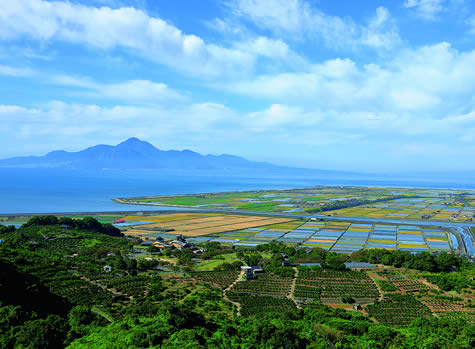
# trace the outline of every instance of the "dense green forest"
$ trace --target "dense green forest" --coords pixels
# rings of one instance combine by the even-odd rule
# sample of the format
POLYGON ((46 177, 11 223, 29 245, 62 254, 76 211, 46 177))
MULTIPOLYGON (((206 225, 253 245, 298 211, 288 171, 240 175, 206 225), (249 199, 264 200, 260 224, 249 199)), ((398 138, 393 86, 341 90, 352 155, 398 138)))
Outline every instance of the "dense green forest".
MULTIPOLYGON (((137 247, 136 242, 123 236, 118 229, 89 217, 74 220, 54 217, 35 217, 20 228, 0 227, 0 348, 150 348, 373 348, 473 348, 475 344, 475 329, 472 317, 452 316, 450 312, 435 316, 419 301, 431 297, 439 302, 448 300, 439 292, 448 291, 465 296, 455 299, 469 309, 474 289, 474 267, 465 260, 450 254, 411 253, 400 251, 372 250, 357 252, 350 256, 338 255, 318 249, 310 251, 273 243, 253 249, 237 250, 238 262, 221 264, 215 271, 206 273, 194 271, 193 259, 210 259, 236 251, 222 249, 218 244, 208 243, 199 258, 186 249, 154 254, 165 259, 175 257, 179 261, 172 269, 181 277, 164 277, 160 276, 161 261, 131 258, 130 251, 137 247), (360 282, 359 290, 377 298, 378 290, 365 288, 369 280, 366 273, 346 270, 346 261, 371 262, 408 270, 433 283, 441 289, 400 295, 391 293, 399 283, 391 283, 393 275, 380 274, 390 281, 380 281, 385 296, 367 307, 368 315, 352 310, 332 308, 324 303, 325 297, 336 297, 329 293, 332 280, 349 279, 352 286, 360 282), (241 282, 230 291, 225 291, 237 277, 242 264, 262 266, 266 273, 256 282, 241 282), (388 321, 387 317, 393 304, 410 309, 418 309, 419 313, 396 322, 388 321), (285 258, 293 264, 308 261, 321 263, 322 268, 294 268, 281 266, 285 258), (296 306, 289 292, 292 282, 296 282, 293 296, 308 300, 296 306)), ((354 303, 354 287, 342 292, 347 284, 342 283, 330 292, 342 295, 343 303, 354 303)))

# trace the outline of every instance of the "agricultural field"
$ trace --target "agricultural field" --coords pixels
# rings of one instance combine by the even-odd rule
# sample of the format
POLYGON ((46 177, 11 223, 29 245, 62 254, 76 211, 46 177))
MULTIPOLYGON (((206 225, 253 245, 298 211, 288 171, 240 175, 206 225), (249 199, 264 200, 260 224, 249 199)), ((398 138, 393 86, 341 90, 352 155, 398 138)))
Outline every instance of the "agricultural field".
POLYGON ((374 282, 366 273, 362 272, 347 271, 315 270, 308 268, 299 269, 294 295, 297 298, 304 298, 319 299, 324 303, 328 303, 335 304, 342 303, 342 299, 350 297, 357 303, 366 304, 374 302, 379 296, 378 290, 374 282))
POLYGON ((328 214, 336 216, 359 217, 393 219, 409 219, 418 220, 423 219, 437 221, 449 221, 460 222, 471 221, 475 214, 475 207, 472 202, 458 201, 457 196, 440 196, 438 197, 416 198, 405 198, 382 202, 373 203, 359 206, 328 211, 328 214))
POLYGON ((240 315, 245 316, 263 314, 261 313, 274 312, 280 313, 282 312, 296 309, 296 305, 292 300, 285 298, 278 298, 270 296, 250 295, 243 293, 229 292, 229 299, 240 304, 241 308, 240 311, 240 315))
POLYGON ((141 236, 153 236, 159 232, 169 232, 173 235, 183 235, 187 237, 197 237, 225 232, 252 228, 262 226, 290 222, 294 219, 284 218, 278 218, 258 216, 230 215, 206 215, 184 214, 163 214, 165 215, 147 216, 125 216, 123 219, 127 222, 129 229, 124 232, 128 235, 141 236), (134 221, 139 222, 134 225, 134 221))
POLYGON ((436 289, 434 286, 426 282, 421 281, 421 279, 415 279, 410 277, 406 275, 397 274, 393 274, 386 272, 381 272, 377 274, 382 277, 384 282, 383 285, 386 285, 388 291, 394 287, 394 291, 398 291, 402 293, 407 293, 422 292, 436 289))
POLYGON ((198 282, 204 283, 216 287, 220 289, 224 289, 231 285, 237 279, 239 275, 239 271, 220 271, 200 272, 196 272, 192 274, 194 280, 198 282))
POLYGON ((413 219, 426 219, 438 221, 467 221, 472 219, 475 214, 475 207, 473 203, 474 192, 469 190, 433 189, 342 187, 315 187, 306 189, 257 191, 198 194, 194 195, 164 196, 133 198, 121 198, 116 200, 121 203, 128 203, 213 209, 240 210, 262 212, 278 212, 312 214, 320 213, 353 217, 413 219))
POLYGON ((392 326, 406 326, 413 320, 420 317, 427 317, 431 316, 431 310, 416 298, 410 295, 397 295, 386 296, 382 301, 377 301, 373 304, 367 305, 366 308, 370 317, 375 319, 379 323, 392 326))
POLYGON ((404 250, 412 252, 451 251, 457 249, 453 246, 449 231, 433 228, 422 228, 415 226, 401 225, 368 224, 331 221, 326 222, 320 221, 305 221, 301 220, 282 224, 245 229, 208 236, 203 236, 196 240, 189 239, 195 243, 216 242, 225 245, 240 247, 252 247, 273 242, 282 242, 290 246, 301 246, 309 248, 319 248, 335 252, 348 254, 363 249, 377 249, 404 250))
MULTIPOLYGON (((165 214, 117 215, 100 215, 106 224, 111 222, 125 234, 147 240, 153 240, 159 237, 169 241, 175 239, 178 234, 184 235, 191 244, 202 244, 208 242, 217 242, 223 246, 248 247, 254 247, 272 242, 281 242, 290 246, 302 246, 308 248, 318 248, 339 253, 349 254, 362 249, 377 249, 402 250, 414 252, 458 251, 458 245, 454 235, 445 229, 434 227, 422 227, 415 225, 409 225, 357 223, 333 221, 297 219, 278 217, 244 215, 223 213, 169 213, 165 214)), ((101 242, 91 240, 86 242, 76 241, 76 243, 87 243, 90 247, 101 242)), ((57 245, 66 244, 70 241, 56 241, 57 245)), ((70 216, 80 220, 80 216, 70 216)))
MULTIPOLYGON (((0 297, 2 312, 14 320, 11 341, 15 341, 15 334, 27 330, 56 331, 66 343, 79 340, 79 346, 88 335, 99 336, 106 330, 117 340, 117 329, 124 331, 134 324, 146 324, 146 330, 134 333, 133 338, 141 338, 151 331, 157 335, 149 338, 141 347, 155 346, 164 330, 179 331, 169 326, 184 326, 180 336, 188 336, 191 328, 200 333, 220 334, 239 330, 239 338, 245 338, 249 331, 262 324, 251 336, 257 337, 278 331, 286 336, 300 333, 298 329, 308 328, 306 337, 321 333, 350 333, 359 340, 368 333, 382 329, 377 323, 389 325, 396 336, 413 336, 418 330, 411 321, 423 316, 430 320, 429 330, 434 323, 462 325, 457 319, 463 319, 463 326, 473 323, 473 267, 467 260, 452 254, 416 254, 367 249, 352 255, 332 253, 332 249, 295 248, 310 240, 331 240, 331 232, 336 234, 335 246, 342 238, 356 242, 365 237, 395 235, 396 248, 412 235, 440 239, 440 232, 427 232, 414 226, 366 226, 349 223, 299 220, 269 223, 257 228, 239 229, 228 233, 244 232, 254 234, 252 238, 284 243, 264 244, 231 249, 232 244, 215 242, 228 232, 199 237, 212 243, 180 249, 155 249, 127 236, 123 236, 119 230, 90 218, 70 220, 48 216, 33 218, 21 228, 0 227, 0 297), (243 265, 260 267, 253 278, 244 278, 243 265), (399 258, 404 268, 396 268, 394 263, 382 263, 384 256, 394 261, 399 258), (87 327, 78 328, 83 332, 76 332, 78 321, 89 321, 87 327), (432 267, 428 269, 417 261, 427 261, 432 267), (283 324, 283 328, 275 329, 273 324, 283 324), (303 263, 322 266, 304 267, 303 263), (457 272, 450 272, 454 264, 457 272)), ((196 215, 167 215, 119 217, 121 229, 136 229, 134 225, 170 223, 179 225, 198 220, 218 221, 227 216, 214 214, 196 215)), ((173 342, 173 347, 188 347, 180 342, 173 342)), ((206 343, 210 346, 216 345, 215 338, 206 343)), ((170 331, 166 338, 174 338, 170 331)))

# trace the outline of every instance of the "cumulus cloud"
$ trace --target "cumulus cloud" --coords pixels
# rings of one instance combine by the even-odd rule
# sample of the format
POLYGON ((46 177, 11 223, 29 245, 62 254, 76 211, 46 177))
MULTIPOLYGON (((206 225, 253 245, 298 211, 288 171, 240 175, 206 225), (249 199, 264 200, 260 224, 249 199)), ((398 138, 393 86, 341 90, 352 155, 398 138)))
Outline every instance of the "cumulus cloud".
POLYGON ((404 50, 383 65, 373 64, 359 65, 349 59, 331 59, 321 63, 313 64, 308 71, 260 75, 251 80, 244 80, 229 86, 222 86, 237 93, 256 98, 263 98, 272 103, 276 101, 304 106, 311 106, 316 104, 323 109, 343 111, 400 112, 413 112, 413 118, 441 118, 456 110, 462 112, 474 106, 473 99, 475 92, 475 72, 472 68, 475 64, 475 51, 459 52, 446 42, 411 50, 404 50))
POLYGON ((150 60, 196 76, 217 76, 221 74, 234 72, 240 74, 251 71, 257 57, 252 53, 208 43, 196 35, 184 33, 179 29, 160 18, 150 16, 144 12, 132 7, 111 8, 107 7, 93 7, 67 2, 35 0, 17 0, 3 3, 0 13, 0 40, 28 38, 45 42, 56 40, 85 45, 104 50, 120 49, 130 54, 144 57, 150 60))
POLYGON ((331 16, 312 6, 306 0, 234 0, 227 3, 231 9, 234 16, 250 21, 262 29, 270 30, 276 34, 291 39, 320 39, 327 47, 338 48, 346 48, 367 47, 379 49, 390 49, 400 44, 401 40, 394 22, 386 8, 378 7, 374 16, 364 25, 357 24, 354 20, 348 17, 331 16))
POLYGON ((447 0, 406 0, 403 5, 404 7, 412 10, 420 17, 426 20, 435 20, 439 18, 439 14, 445 9, 444 4, 447 0))
MULTIPOLYGON (((213 103, 193 103, 174 107, 119 105, 111 107, 105 107, 94 104, 72 104, 59 101, 55 101, 33 108, 29 108, 12 105, 0 105, 0 123, 7 126, 6 135, 15 138, 15 142, 30 144, 31 148, 24 151, 36 154, 68 146, 70 150, 74 148, 76 140, 80 150, 86 144, 111 143, 117 143, 131 136, 136 136, 151 140, 167 149, 173 148, 180 149, 189 144, 198 144, 202 147, 208 145, 211 149, 213 142, 231 138, 233 134, 233 124, 237 118, 235 112, 225 106, 213 103)), ((3 149, 2 153, 3 157, 13 150, 3 149)))

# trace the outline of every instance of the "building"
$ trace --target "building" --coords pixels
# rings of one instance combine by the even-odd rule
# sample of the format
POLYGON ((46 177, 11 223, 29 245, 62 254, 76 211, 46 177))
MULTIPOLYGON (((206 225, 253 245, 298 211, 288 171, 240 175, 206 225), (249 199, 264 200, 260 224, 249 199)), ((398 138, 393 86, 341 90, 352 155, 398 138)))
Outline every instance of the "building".
POLYGON ((245 271, 244 272, 245 277, 247 280, 251 280, 256 279, 256 276, 254 271, 252 267, 248 266, 241 266, 241 270, 245 271))
POLYGON ((172 246, 176 248, 181 250, 182 249, 190 247, 190 245, 189 243, 185 241, 185 242, 177 240, 173 240, 170 244, 172 246))
POLYGON ((282 266, 285 267, 290 267, 291 265, 289 261, 290 260, 285 260, 282 262, 282 266))
POLYGON ((111 272, 112 270, 111 266, 107 265, 103 267, 103 270, 106 272, 111 272))

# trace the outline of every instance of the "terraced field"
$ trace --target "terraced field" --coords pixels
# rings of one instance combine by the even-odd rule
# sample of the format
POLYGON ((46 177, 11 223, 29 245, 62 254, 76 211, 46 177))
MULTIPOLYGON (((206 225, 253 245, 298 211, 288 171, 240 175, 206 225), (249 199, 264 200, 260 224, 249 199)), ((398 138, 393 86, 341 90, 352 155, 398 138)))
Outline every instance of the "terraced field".
POLYGON ((391 295, 382 300, 366 306, 369 316, 373 318, 378 322, 386 325, 397 326, 406 326, 413 320, 420 317, 426 317, 431 316, 431 312, 429 308, 414 297, 409 295, 391 295))
POLYGON ((340 271, 321 270, 301 269, 296 282, 296 290, 293 295, 298 298, 304 298, 319 299, 325 303, 338 304, 342 303, 343 298, 352 297, 357 303, 364 304, 373 303, 379 296, 378 290, 372 279, 365 273, 349 271, 340 272, 340 271))

